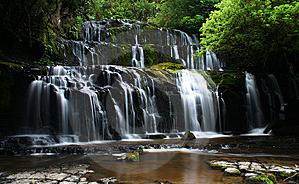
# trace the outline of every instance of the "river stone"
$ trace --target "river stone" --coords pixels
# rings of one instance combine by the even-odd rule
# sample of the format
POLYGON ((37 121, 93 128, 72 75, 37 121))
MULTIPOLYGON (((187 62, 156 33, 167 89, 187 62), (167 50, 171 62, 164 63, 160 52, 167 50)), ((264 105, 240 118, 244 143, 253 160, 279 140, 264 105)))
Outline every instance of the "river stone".
POLYGON ((79 176, 73 175, 68 177, 64 180, 67 181, 74 182, 78 182, 79 180, 79 176))
POLYGON ((182 140, 192 140, 196 139, 195 135, 190 131, 186 131, 182 138, 182 140))
POLYGON ((42 179, 46 179, 46 177, 47 173, 39 172, 34 174, 33 174, 29 176, 29 179, 36 179, 41 180, 42 179))
POLYGON ((224 174, 227 176, 237 176, 241 175, 241 172, 236 168, 227 168, 224 170, 224 174))
POLYGON ((80 182, 86 182, 87 180, 87 178, 83 177, 81 179, 80 177, 80 182))
POLYGON ((257 163, 253 162, 252 162, 250 166, 250 171, 266 171, 265 167, 264 169, 262 165, 262 164, 257 163))
POLYGON ((245 173, 245 175, 243 176, 248 177, 257 176, 259 174, 253 173, 245 173))
POLYGON ((216 169, 221 169, 232 168, 236 168, 238 167, 234 164, 236 163, 233 163, 225 161, 218 161, 212 160, 214 161, 210 161, 209 164, 211 168, 216 169))
POLYGON ((61 181, 68 177, 69 175, 70 174, 62 173, 52 173, 48 174, 46 178, 50 180, 54 180, 61 181))
POLYGON ((99 183, 102 184, 111 184, 118 183, 117 179, 114 177, 110 177, 108 178, 103 178, 99 180, 99 183))
POLYGON ((244 171, 248 171, 250 168, 251 163, 249 162, 238 162, 239 168, 239 170, 244 171))

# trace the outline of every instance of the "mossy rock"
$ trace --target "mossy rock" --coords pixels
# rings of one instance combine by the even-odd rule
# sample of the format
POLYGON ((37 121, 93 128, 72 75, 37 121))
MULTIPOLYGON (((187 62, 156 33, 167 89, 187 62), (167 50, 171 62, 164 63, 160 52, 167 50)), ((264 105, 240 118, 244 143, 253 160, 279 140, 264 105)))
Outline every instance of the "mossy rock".
POLYGON ((263 176, 253 176, 246 178, 245 183, 248 184, 274 184, 277 182, 275 181, 277 180, 273 181, 269 178, 271 177, 265 176, 261 175, 263 176))
POLYGON ((173 74, 178 72, 179 71, 183 69, 186 69, 184 68, 186 67, 181 64, 169 62, 164 62, 162 63, 161 63, 151 66, 151 69, 160 70, 164 70, 170 73, 174 73, 173 74))
POLYGON ((135 162, 140 160, 140 152, 138 151, 133 151, 128 153, 127 152, 127 156, 126 160, 133 161, 135 162))

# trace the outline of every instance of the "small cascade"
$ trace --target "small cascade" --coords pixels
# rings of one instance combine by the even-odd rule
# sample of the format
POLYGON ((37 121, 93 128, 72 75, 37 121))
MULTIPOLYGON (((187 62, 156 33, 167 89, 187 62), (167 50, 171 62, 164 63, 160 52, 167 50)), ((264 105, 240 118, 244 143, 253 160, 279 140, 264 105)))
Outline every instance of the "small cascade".
POLYGON ((245 80, 246 88, 247 112, 247 116, 249 127, 250 129, 259 128, 265 126, 263 112, 261 107, 259 91, 258 92, 258 87, 257 87, 254 75, 250 74, 251 73, 246 72, 246 76, 245 80))
POLYGON ((284 100, 280 87, 276 78, 273 74, 269 74, 268 77, 268 90, 270 94, 271 100, 268 102, 270 103, 269 105, 271 108, 272 119, 270 120, 275 120, 278 113, 278 119, 282 120, 285 118, 283 113, 284 113, 285 104, 284 100))
POLYGON ((132 45, 132 66, 140 68, 144 68, 144 53, 143 49, 138 43, 138 36, 136 34, 136 43, 133 47, 132 45))
POLYGON ((216 97, 214 92, 212 91, 210 86, 202 75, 194 71, 184 70, 177 74, 177 84, 179 92, 180 92, 183 106, 185 127, 186 130, 197 131, 215 131, 216 129, 217 114, 218 112, 217 104, 215 99, 216 97))
POLYGON ((218 84, 215 92, 215 93, 217 101, 218 120, 218 126, 219 132, 221 132, 225 130, 225 123, 226 109, 226 105, 224 99, 222 95, 222 92, 219 92, 219 86, 218 84))
POLYGON ((214 52, 208 51, 207 51, 205 55, 205 61, 206 59, 205 65, 205 69, 208 70, 217 70, 222 71, 223 69, 222 70, 223 65, 219 60, 214 52))

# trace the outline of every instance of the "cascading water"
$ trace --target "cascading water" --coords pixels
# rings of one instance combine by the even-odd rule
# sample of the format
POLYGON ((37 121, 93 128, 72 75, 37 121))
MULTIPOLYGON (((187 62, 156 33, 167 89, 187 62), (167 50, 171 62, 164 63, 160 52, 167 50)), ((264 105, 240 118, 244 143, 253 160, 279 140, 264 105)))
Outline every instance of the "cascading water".
POLYGON ((214 93, 204 77, 200 74, 194 71, 183 70, 177 74, 177 84, 181 97, 183 105, 184 116, 185 128, 186 130, 199 131, 201 130, 206 131, 216 131, 216 124, 218 112, 217 105, 215 98, 215 93, 214 93))
POLYGON ((138 43, 138 36, 136 35, 136 43, 133 47, 132 45, 132 66, 134 66, 140 68, 144 68, 144 53, 143 49, 138 43))
POLYGON ((131 66, 139 67, 143 68, 146 64, 148 62, 146 57, 145 50, 150 48, 165 56, 169 56, 174 60, 183 64, 189 69, 198 69, 219 70, 223 67, 221 63, 217 58, 215 53, 209 51, 203 59, 197 56, 196 51, 199 50, 199 42, 195 36, 192 37, 185 33, 179 30, 157 29, 148 28, 143 24, 139 22, 132 23, 125 21, 118 21, 111 23, 108 21, 92 21, 84 23, 82 34, 82 41, 66 41, 64 47, 66 50, 65 54, 68 61, 82 65, 99 65, 112 64, 123 65, 122 61, 122 57, 126 55, 132 55, 131 66), (113 27, 115 24, 119 24, 117 28, 113 27))
POLYGON ((108 21, 94 21, 85 23, 82 33, 83 41, 66 41, 64 45, 66 58, 71 63, 77 63, 78 66, 61 66, 49 67, 48 76, 39 76, 38 80, 32 82, 29 93, 28 113, 27 124, 35 130, 28 133, 45 133, 62 135, 69 134, 77 135, 81 141, 88 141, 108 139, 128 138, 136 134, 140 135, 163 132, 172 132, 189 130, 196 131, 217 131, 217 123, 221 123, 220 103, 224 100, 218 94, 218 89, 214 84, 208 83, 204 76, 196 71, 183 70, 175 74, 168 74, 166 82, 162 80, 152 71, 145 68, 147 60, 145 49, 150 46, 155 49, 161 54, 173 58, 176 62, 180 62, 190 69, 202 69, 206 68, 218 70, 222 68, 216 64, 216 55, 212 53, 213 61, 213 67, 204 62, 194 54, 198 47, 198 40, 181 31, 176 30, 172 31, 163 29, 151 30, 141 29, 142 25, 121 21, 118 28, 127 31, 116 31, 108 21), (109 64, 121 64, 123 58, 130 59, 128 63, 135 67, 123 67, 109 64), (165 101, 170 112, 164 112, 164 104, 159 101, 165 101), (176 94, 180 95, 180 99, 176 99, 176 94), (170 118, 166 120, 161 114, 170 118), (177 107, 176 104, 183 104, 177 107), (113 31, 118 32, 116 35, 113 31))
POLYGON ((265 126, 263 112, 261 107, 260 98, 259 92, 257 87, 254 75, 250 74, 251 73, 246 72, 246 76, 245 80, 246 88, 247 112, 247 116, 249 127, 250 129, 259 128, 265 126))

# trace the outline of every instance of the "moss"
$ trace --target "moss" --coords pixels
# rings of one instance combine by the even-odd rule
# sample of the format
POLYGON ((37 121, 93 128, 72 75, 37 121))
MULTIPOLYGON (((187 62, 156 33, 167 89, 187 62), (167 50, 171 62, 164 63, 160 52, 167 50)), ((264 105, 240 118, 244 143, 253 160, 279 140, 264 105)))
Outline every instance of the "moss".
POLYGON ((170 73, 176 73, 180 70, 185 69, 185 67, 181 64, 169 62, 163 62, 165 63, 161 63, 151 66, 151 69, 158 70, 164 70, 170 73))
POLYGON ((274 182, 270 179, 268 178, 270 177, 265 176, 261 175, 263 176, 253 176, 246 179, 246 183, 255 184, 275 184, 275 182, 274 182))
POLYGON ((127 154, 127 160, 131 161, 135 161, 133 162, 138 161, 139 161, 140 157, 140 155, 139 151, 133 151, 128 153, 127 154))
POLYGON ((159 58, 158 59, 158 54, 156 50, 153 45, 147 44, 148 45, 144 45, 144 49, 145 63, 146 66, 151 66, 157 63, 157 62, 159 58))

